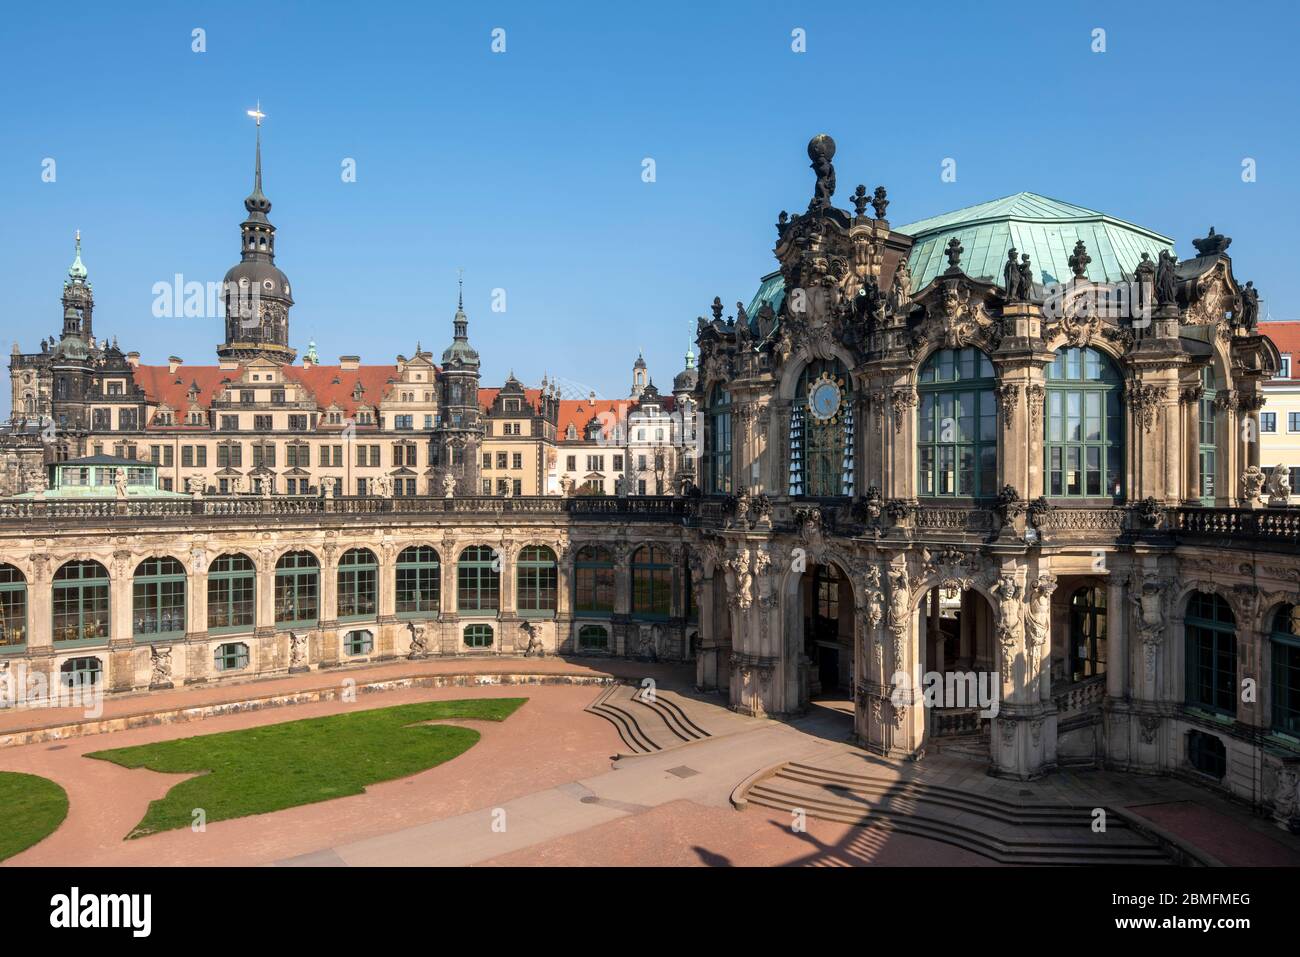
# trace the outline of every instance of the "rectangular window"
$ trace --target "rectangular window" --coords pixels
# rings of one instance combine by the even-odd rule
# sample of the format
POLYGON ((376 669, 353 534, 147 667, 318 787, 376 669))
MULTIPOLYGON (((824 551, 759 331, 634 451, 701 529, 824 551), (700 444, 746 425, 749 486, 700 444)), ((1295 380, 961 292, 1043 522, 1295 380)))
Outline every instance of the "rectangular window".
POLYGON ((207 446, 197 446, 195 449, 195 465, 198 467, 207 467, 207 446))
POLYGON ((181 450, 181 463, 182 467, 192 467, 194 464, 194 446, 184 445, 181 450))
POLYGON ((612 457, 612 470, 615 472, 622 472, 624 467, 623 455, 619 454, 612 457))
POLYGON ((1277 426, 1276 412, 1262 412, 1260 415, 1260 429, 1262 433, 1275 433, 1277 426))
POLYGON ((483 457, 482 467, 489 470, 492 466, 492 453, 488 452, 484 452, 482 457, 483 457))
POLYGON ((507 452, 498 452, 496 455, 496 467, 499 469, 507 469, 507 452))
POLYGON ((576 455, 570 455, 566 457, 566 471, 570 472, 574 472, 577 470, 576 465, 576 455))
POLYGON ((411 430, 414 426, 414 419, 413 415, 408 414, 394 415, 395 428, 398 430, 411 430))
POLYGON ((268 414, 254 414, 254 431, 265 432, 271 431, 273 427, 272 422, 272 416, 268 414))
POLYGON ((237 431, 239 427, 239 419, 237 415, 221 415, 220 420, 219 429, 225 431, 237 431))
POLYGON ((521 469, 523 466, 521 453, 516 452, 512 454, 512 469, 521 469))
POLYGON ((308 417, 305 415, 288 415, 288 427, 290 431, 307 431, 308 425, 308 417))
POLYGON ((1288 412, 1288 432, 1300 432, 1300 412, 1288 412))

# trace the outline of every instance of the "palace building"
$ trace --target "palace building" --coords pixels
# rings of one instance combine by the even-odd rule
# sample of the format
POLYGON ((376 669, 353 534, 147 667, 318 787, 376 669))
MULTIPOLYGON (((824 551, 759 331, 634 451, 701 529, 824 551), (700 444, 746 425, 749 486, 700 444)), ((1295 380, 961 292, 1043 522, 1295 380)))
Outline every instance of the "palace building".
POLYGON ((917 760, 944 738, 982 755, 991 774, 1025 779, 1075 765, 1184 776, 1263 808, 1282 825, 1300 828, 1300 510, 1290 507, 1260 440, 1260 416, 1282 357, 1258 321, 1258 294, 1236 275, 1227 237, 1212 230, 1179 262, 1170 238, 1105 214, 1027 193, 894 228, 885 189, 856 187, 845 210, 835 204, 834 141, 822 134, 808 143, 815 193, 804 211, 777 217, 773 269, 731 316, 717 297, 670 395, 660 395, 641 363, 627 400, 564 398, 554 382, 482 389, 462 307, 440 362, 420 349, 388 366, 298 364, 288 341, 289 281, 277 268, 259 164, 232 288, 261 283, 268 297, 251 311, 232 293, 218 366, 148 366, 93 338, 91 288, 79 254, 65 286, 65 331, 39 352, 12 357, 15 423, 5 437, 9 496, 0 500, 0 664, 130 692, 410 656, 558 653, 693 661, 697 683, 745 714, 791 717, 827 694, 851 701, 857 741, 880 755, 917 760), (134 473, 121 461, 146 463, 157 477, 134 473))

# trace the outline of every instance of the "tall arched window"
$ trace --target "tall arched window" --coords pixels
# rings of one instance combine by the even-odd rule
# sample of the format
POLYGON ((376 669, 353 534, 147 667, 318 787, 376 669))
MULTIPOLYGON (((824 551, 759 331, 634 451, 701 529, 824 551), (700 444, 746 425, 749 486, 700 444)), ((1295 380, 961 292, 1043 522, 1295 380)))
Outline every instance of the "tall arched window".
POLYGON ((1186 704, 1231 716, 1236 714, 1236 683, 1237 651, 1234 614, 1225 599, 1218 595, 1194 592, 1189 601, 1185 618, 1186 658, 1186 704))
POLYGON ((52 591, 52 619, 53 639, 56 644, 86 643, 107 639, 110 634, 109 600, 110 586, 107 570, 100 563, 92 561, 71 561, 60 567, 54 576, 52 591))
POLYGON ((396 568, 396 613, 400 616, 412 617, 438 613, 440 605, 440 581, 441 573, 439 555, 431 546, 411 546, 399 553, 396 568))
POLYGON ((526 617, 554 617, 557 605, 557 570, 555 554, 549 547, 533 545, 522 548, 516 563, 517 588, 516 609, 520 615, 526 617))
POLYGON ((818 497, 853 496, 855 481, 855 433, 851 379, 838 360, 818 360, 809 364, 801 373, 792 405, 789 435, 789 494, 793 496, 818 497))
POLYGON ((1047 494, 1052 497, 1121 497, 1123 489, 1123 437, 1120 378, 1109 359, 1099 351, 1089 348, 1068 347, 1058 350, 1055 359, 1045 370, 1046 392, 1044 423, 1047 494))
POLYGON ((732 436, 731 397, 729 391, 717 384, 710 393, 707 414, 705 461, 705 492, 713 494, 723 494, 732 492, 732 436))
POLYGON ((1213 505, 1215 496, 1215 481, 1217 465, 1217 401, 1217 381, 1213 367, 1207 366, 1201 370, 1202 393, 1198 406, 1199 476, 1199 494, 1203 505, 1213 505))
POLYGON ((609 613, 614 611, 615 591, 614 563, 612 557, 607 549, 595 546, 585 546, 578 551, 575 560, 575 610, 580 613, 609 613))
POLYGON ((358 548, 348 550, 340 558, 337 574, 337 618, 344 621, 372 618, 377 614, 377 577, 378 565, 374 554, 366 549, 358 548))
POLYGON ((210 633, 224 633, 253 630, 255 619, 256 568, 252 560, 244 554, 220 555, 210 566, 208 580, 208 629, 210 633))
POLYGON ((496 612, 499 608, 500 574, 499 561, 495 552, 490 546, 469 546, 461 553, 457 568, 457 605, 460 612, 496 612))
POLYGON ((980 349, 969 348, 936 350, 921 368, 919 378, 918 488, 920 496, 985 497, 996 495, 997 449, 997 419, 994 370, 989 358, 980 349))
POLYGON ((1271 654, 1271 702, 1272 728, 1274 732, 1300 738, 1300 605, 1287 604, 1280 607, 1275 613, 1270 634, 1271 654))
POLYGON ((138 638, 154 639, 159 637, 184 635, 186 628, 185 568, 178 560, 169 557, 147 559, 136 568, 133 584, 133 635, 138 638))
POLYGON ((631 569, 632 593, 632 613, 635 617, 653 619, 667 619, 671 614, 672 565, 670 556, 666 549, 655 545, 647 545, 637 549, 632 558, 631 569))
POLYGON ((308 551, 297 551, 284 554, 277 563, 275 574, 275 625, 280 626, 312 626, 318 621, 319 567, 316 557, 308 551))
POLYGON ((0 649, 15 649, 25 645, 27 637, 27 595, 25 577, 19 569, 9 564, 0 564, 0 649))
POLYGON ((1088 586, 1075 590, 1070 601, 1070 623, 1068 657, 1070 676, 1075 681, 1104 673, 1106 664, 1107 610, 1107 591, 1101 586, 1088 586))

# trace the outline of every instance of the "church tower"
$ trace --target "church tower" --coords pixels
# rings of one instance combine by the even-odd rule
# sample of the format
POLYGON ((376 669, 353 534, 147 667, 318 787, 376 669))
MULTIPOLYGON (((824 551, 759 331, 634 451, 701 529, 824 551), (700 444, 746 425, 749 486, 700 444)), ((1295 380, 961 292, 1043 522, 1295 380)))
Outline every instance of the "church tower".
POLYGON ((291 363, 297 354, 288 344, 288 318, 293 301, 288 278, 274 264, 275 227, 267 219, 272 203, 263 193, 260 141, 260 124, 264 115, 259 109, 248 111, 257 123, 254 187, 244 203, 248 216, 241 226, 241 261, 228 271, 223 282, 223 300, 225 308, 225 341, 218 348, 219 358, 245 360, 260 356, 284 363, 291 363))
POLYGON ((454 480, 454 492, 459 495, 478 495, 481 491, 479 486, 482 427, 478 393, 480 370, 479 355, 468 342, 468 319, 463 308, 463 281, 461 279, 457 310, 453 318, 453 341, 443 353, 439 381, 439 418, 434 434, 434 494, 446 494, 448 475, 454 480))
POLYGON ((51 415, 59 433, 75 443, 89 426, 87 404, 91 392, 94 372, 90 343, 93 307, 93 291, 88 279, 88 272, 81 259, 80 231, 76 235, 76 254, 63 286, 63 326, 59 341, 54 345, 49 364, 51 379, 51 415))

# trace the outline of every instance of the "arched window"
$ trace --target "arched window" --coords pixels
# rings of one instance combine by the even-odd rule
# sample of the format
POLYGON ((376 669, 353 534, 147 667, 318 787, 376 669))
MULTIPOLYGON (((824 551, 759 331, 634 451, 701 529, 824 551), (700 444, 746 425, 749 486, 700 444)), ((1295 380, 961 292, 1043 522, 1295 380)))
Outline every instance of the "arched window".
POLYGON ((855 480, 855 430, 850 378, 838 360, 817 360, 805 367, 800 376, 792 406, 789 435, 789 494, 798 497, 833 497, 853 495, 855 480))
POLYGON ((1046 391, 1044 424, 1047 494, 1051 497, 1121 497, 1123 489, 1123 430, 1120 399, 1122 383, 1112 363, 1105 355, 1091 348, 1068 347, 1058 350, 1054 361, 1045 369, 1046 391))
POLYGON ((1237 650, 1234 614, 1225 599, 1218 595, 1194 592, 1188 604, 1185 620, 1186 656, 1186 704, 1231 716, 1236 714, 1236 684, 1237 650))
POLYGON ((575 611, 582 613, 613 613, 615 600, 615 583, 613 559, 608 550, 602 547, 586 546, 579 550, 575 559, 575 611))
POLYGON ((440 585, 441 573, 439 554, 430 546, 412 546, 403 550, 398 556, 396 568, 396 612, 398 616, 413 617, 438 613, 440 606, 440 585))
POLYGON ((345 653, 351 656, 355 656, 372 653, 374 645, 374 639, 373 632, 366 630, 352 630, 345 635, 343 644, 345 653))
POLYGON ((218 672, 241 670, 249 666, 249 646, 244 642, 220 644, 214 651, 214 669, 218 672))
POLYGON ((841 578, 838 568, 833 565, 818 565, 814 572, 813 594, 815 609, 812 638, 813 642, 822 641, 838 642, 839 632, 839 615, 841 578))
POLYGON ((667 619, 671 614, 672 567, 670 556, 666 549, 655 545, 639 547, 633 555, 631 565, 632 599, 632 613, 635 617, 647 619, 667 619))
POLYGON ((1199 480, 1199 494, 1203 505, 1213 505, 1215 499, 1217 459, 1217 381, 1213 368, 1207 365, 1201 372, 1202 394, 1198 404, 1199 480))
POLYGON ((24 646, 27 638, 27 595, 25 578, 20 570, 10 564, 0 564, 0 649, 12 649, 24 646))
POLYGON ((732 436, 731 397, 729 391, 717 384, 710 393, 707 414, 705 461, 705 493, 725 494, 732 492, 732 436))
POLYGON ((1272 731, 1300 738, 1300 605, 1287 604, 1280 607, 1274 616, 1270 636, 1272 652, 1271 671, 1272 731))
POLYGON ((496 612, 499 608, 500 574, 499 560, 495 552, 489 545, 467 547, 460 555, 457 570, 457 609, 462 612, 496 612))
POLYGON ((557 607, 557 571, 555 554, 549 547, 532 545, 521 549, 516 565, 517 588, 516 599, 516 609, 522 617, 549 617, 554 615, 557 607))
POLYGON ((377 592, 377 562, 373 553, 366 549, 350 549, 341 556, 337 576, 337 613, 339 620, 354 620, 374 617, 377 612, 376 598, 377 592))
POLYGON ((314 626, 318 619, 319 565, 315 556, 308 551, 296 551, 284 554, 277 563, 275 574, 275 625, 280 626, 314 626))
POLYGON ((148 558, 137 567, 133 583, 133 635, 138 638, 152 638, 184 635, 186 628, 185 567, 172 557, 148 558))
POLYGON ((585 624, 580 627, 578 635, 578 646, 580 650, 595 650, 604 651, 608 650, 608 629, 602 625, 585 624))
POLYGON ((208 580, 208 631, 216 634, 250 630, 254 627, 256 607, 255 603, 256 569, 252 560, 244 554, 220 555, 210 566, 208 580))
POLYGON ((1107 622, 1106 590, 1099 586, 1089 586, 1076 589, 1070 599, 1070 624, 1068 658, 1071 680, 1075 681, 1105 673, 1107 622))
POLYGON ((464 631, 464 642, 467 647, 474 648, 490 648, 493 643, 493 629, 491 625, 478 623, 467 625, 464 631))
POLYGON ((110 635, 109 598, 110 589, 108 573, 102 565, 93 561, 72 561, 62 565, 54 575, 52 593, 53 617, 53 639, 56 644, 85 643, 107 639, 110 635))
POLYGON ((918 385, 919 400, 918 483, 919 495, 929 497, 989 497, 997 493, 997 419, 994 369, 987 355, 975 348, 939 350, 932 354, 920 370, 918 385))
POLYGON ((83 688, 98 685, 102 675, 102 661, 97 657, 78 657, 69 659, 60 666, 60 680, 63 688, 83 688))

